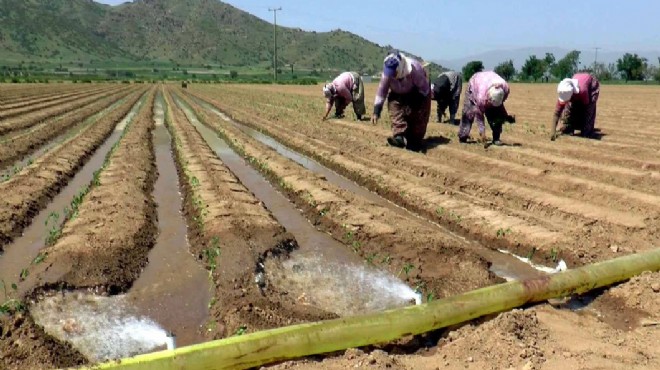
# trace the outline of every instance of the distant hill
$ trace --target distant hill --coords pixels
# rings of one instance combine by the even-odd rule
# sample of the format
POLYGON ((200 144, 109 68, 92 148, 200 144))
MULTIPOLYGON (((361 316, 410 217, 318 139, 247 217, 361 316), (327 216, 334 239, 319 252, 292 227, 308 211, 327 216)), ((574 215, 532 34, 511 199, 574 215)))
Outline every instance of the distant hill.
MULTIPOLYGON (((511 59, 514 61, 514 65, 518 70, 530 55, 535 55, 540 58, 544 57, 546 52, 553 53, 558 60, 568 53, 571 49, 556 47, 530 47, 528 48, 522 48, 506 50, 493 50, 474 55, 461 58, 444 60, 444 59, 434 61, 448 68, 455 69, 461 69, 468 62, 474 60, 481 60, 487 69, 492 69, 501 62, 511 59)), ((636 53, 643 57, 647 58, 651 64, 657 64, 660 56, 660 51, 643 51, 641 52, 633 50, 621 51, 598 50, 598 62, 607 64, 610 63, 615 63, 617 59, 627 52, 636 53)), ((595 49, 586 49, 582 51, 580 60, 583 65, 590 65, 594 62, 595 54, 595 49)))
MULTIPOLYGON (((210 64, 226 66, 270 66, 272 59, 272 24, 232 6, 216 0, 140 0, 113 7, 86 0, 0 0, 0 61, 77 61, 106 60, 142 62, 156 61, 186 64, 210 64)), ((354 34, 340 30, 328 32, 309 32, 299 29, 278 27, 278 65, 293 63, 297 68, 355 70, 371 74, 380 70, 383 58, 389 47, 376 44, 354 34)))

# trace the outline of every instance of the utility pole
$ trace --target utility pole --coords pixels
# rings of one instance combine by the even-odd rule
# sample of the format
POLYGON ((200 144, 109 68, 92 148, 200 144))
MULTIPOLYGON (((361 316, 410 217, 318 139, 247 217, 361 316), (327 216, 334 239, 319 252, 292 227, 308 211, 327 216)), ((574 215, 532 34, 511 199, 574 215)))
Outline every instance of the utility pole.
POLYGON ((593 70, 594 68, 594 73, 597 73, 596 69, 597 67, 597 62, 598 50, 602 49, 600 47, 596 47, 594 48, 595 52, 595 57, 594 66, 593 70))
POLYGON ((274 14, 274 60, 273 64, 274 68, 274 80, 277 81, 277 39, 276 35, 277 23, 277 11, 281 11, 283 9, 280 7, 276 8, 269 8, 269 11, 272 11, 274 14))

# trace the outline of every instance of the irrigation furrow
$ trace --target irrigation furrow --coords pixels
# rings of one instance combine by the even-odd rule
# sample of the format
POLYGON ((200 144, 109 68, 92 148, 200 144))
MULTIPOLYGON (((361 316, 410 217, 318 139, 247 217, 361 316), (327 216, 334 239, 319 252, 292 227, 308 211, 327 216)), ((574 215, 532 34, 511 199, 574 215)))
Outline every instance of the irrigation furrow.
POLYGON ((189 225, 192 252, 204 263, 211 274, 215 287, 215 299, 211 308, 212 321, 209 327, 214 337, 223 337, 241 331, 280 326, 297 322, 315 320, 333 316, 318 310, 297 305, 294 297, 287 297, 271 286, 260 286, 255 283, 255 274, 264 267, 259 265, 267 259, 283 257, 296 247, 296 242, 261 204, 219 160, 167 93, 167 123, 175 141, 176 158, 184 195, 185 212, 189 225))
POLYGON ((25 105, 9 109, 4 109, 0 110, 0 121, 31 112, 48 108, 57 105, 63 104, 83 97, 101 92, 105 92, 112 89, 105 87, 88 91, 77 92, 61 95, 54 98, 49 98, 44 100, 30 101, 23 104, 25 105))
POLYGON ((128 113, 140 97, 136 95, 123 103, 113 111, 92 125, 87 127, 76 136, 64 142, 59 146, 44 155, 8 180, 0 184, 0 193, 9 195, 0 200, 0 249, 20 234, 25 227, 29 225, 33 217, 41 209, 53 198, 112 132, 117 123, 128 113))
MULTIPOLYGON (((420 220, 409 214, 399 212, 383 201, 372 201, 349 190, 345 190, 310 170, 304 168, 250 137, 232 125, 222 121, 188 100, 194 106, 197 115, 208 125, 218 132, 256 168, 266 175, 286 193, 315 225, 344 243, 366 262, 407 280, 413 286, 417 286, 429 297, 448 296, 463 291, 492 284, 497 280, 488 273, 488 264, 479 251, 466 240, 449 235, 441 229, 420 220), (456 271, 451 267, 461 265, 461 272, 456 271)), ((535 272, 523 268, 519 270, 510 270, 509 278, 520 274, 534 277, 535 272)))
POLYGON ((147 256, 153 245, 156 232, 155 207, 151 194, 156 176, 152 138, 154 124, 152 117, 155 89, 151 89, 136 117, 127 127, 122 136, 110 152, 100 172, 96 172, 88 191, 74 204, 56 242, 42 251, 47 257, 43 262, 35 267, 30 281, 38 290, 58 286, 72 289, 103 288, 111 294, 126 291, 139 275, 141 270, 147 263, 147 256))
POLYGON ((43 248, 52 243, 59 237, 62 225, 73 207, 79 201, 94 178, 95 174, 102 166, 109 152, 121 136, 128 123, 134 118, 143 102, 143 98, 131 108, 130 112, 117 124, 108 138, 98 147, 84 164, 52 199, 47 205, 36 214, 29 225, 9 244, 5 246, 4 252, 0 257, 0 280, 7 284, 18 283, 22 280, 21 276, 24 269, 28 268, 35 260, 39 260, 43 248))
POLYGON ((391 150, 381 145, 388 133, 372 126, 341 122, 323 125, 302 123, 307 115, 304 104, 295 114, 303 116, 302 120, 286 114, 274 116, 268 110, 250 111, 240 108, 242 96, 223 93, 215 96, 227 97, 227 102, 219 102, 216 97, 215 103, 249 125, 273 135, 277 140, 290 146, 367 186, 401 205, 444 223, 460 224, 461 232, 481 235, 480 239, 500 245, 519 254, 526 255, 535 248, 541 248, 546 259, 563 250, 574 250, 567 259, 582 263, 604 258, 613 254, 607 246, 614 245, 629 248, 646 248, 655 242, 658 220, 657 195, 608 184, 604 175, 601 181, 552 173, 539 169, 492 157, 507 149, 485 151, 469 146, 458 150, 452 146, 442 147, 423 156, 401 151, 394 157, 391 150), (459 167, 442 165, 438 163, 462 163, 459 167), (275 125, 268 121, 268 116, 279 121, 275 125), (596 253, 585 253, 585 250, 600 250, 596 253), (568 245, 571 239, 578 247, 568 245), (342 142, 341 147, 332 144, 342 142))
POLYGON ((51 107, 8 119, 0 122, 0 135, 5 135, 16 131, 25 129, 38 124, 50 117, 64 114, 101 99, 107 96, 111 93, 111 90, 105 90, 103 91, 88 95, 84 98, 74 98, 64 104, 51 107))
POLYGON ((207 97, 207 100, 220 109, 225 109, 241 122, 267 133, 277 140, 319 161, 323 164, 345 175, 397 204, 418 213, 465 235, 469 235, 494 248, 498 246, 526 255, 533 246, 546 246, 548 253, 564 239, 558 228, 554 227, 549 229, 538 223, 532 223, 515 214, 504 214, 485 205, 474 204, 470 199, 461 199, 448 192, 437 184, 425 184, 423 177, 408 175, 390 165, 383 165, 383 159, 369 161, 366 154, 361 157, 350 155, 350 148, 325 150, 323 141, 307 137, 292 130, 286 131, 250 114, 207 97), (502 239, 502 233, 510 235, 502 239), (361 160, 368 160, 366 165, 361 160))
POLYGON ((20 159, 36 151, 46 144, 58 144, 57 136, 65 137, 70 131, 75 132, 79 130, 97 118, 99 112, 104 111, 128 95, 131 91, 123 91, 66 114, 58 118, 33 127, 26 133, 22 135, 14 137, 9 140, 5 141, 0 149, 0 169, 8 165, 11 167, 11 163, 20 159))

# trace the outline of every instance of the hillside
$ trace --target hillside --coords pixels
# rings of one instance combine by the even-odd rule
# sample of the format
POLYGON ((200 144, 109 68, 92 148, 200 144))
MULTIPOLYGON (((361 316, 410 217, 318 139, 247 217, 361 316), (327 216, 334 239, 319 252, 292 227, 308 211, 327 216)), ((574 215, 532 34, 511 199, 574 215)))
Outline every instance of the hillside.
MULTIPOLYGON (((234 7, 216 0, 139 0, 114 7, 99 4, 89 0, 0 0, 0 61, 72 61, 113 60, 139 62, 170 62, 184 64, 210 64, 226 66, 270 66, 272 59, 272 24, 234 7)), ((368 73, 378 71, 387 48, 345 31, 313 32, 281 27, 278 31, 278 62, 280 66, 292 63, 298 68, 329 68, 359 70, 368 73)))

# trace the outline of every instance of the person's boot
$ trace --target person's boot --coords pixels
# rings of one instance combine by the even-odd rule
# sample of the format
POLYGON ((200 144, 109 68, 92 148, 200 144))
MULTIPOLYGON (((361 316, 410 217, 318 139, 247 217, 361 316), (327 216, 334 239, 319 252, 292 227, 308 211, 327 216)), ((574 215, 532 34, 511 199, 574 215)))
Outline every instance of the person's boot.
POLYGON ((493 145, 497 146, 501 146, 504 144, 499 140, 493 140, 492 143, 493 145))
POLYGON ((468 141, 468 137, 459 137, 459 142, 462 143, 467 143, 468 141))
POLYGON ((450 115, 449 124, 454 125, 456 125, 455 115, 450 115))
POLYGON ((362 115, 358 114, 356 115, 357 121, 362 121, 362 115))
POLYGON ((403 135, 395 135, 395 136, 387 138, 387 141, 390 146, 392 146, 400 148, 404 148, 406 145, 405 139, 404 139, 403 135))

